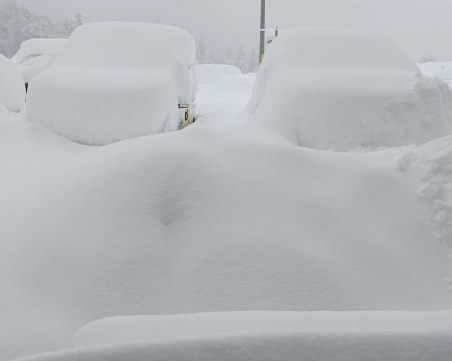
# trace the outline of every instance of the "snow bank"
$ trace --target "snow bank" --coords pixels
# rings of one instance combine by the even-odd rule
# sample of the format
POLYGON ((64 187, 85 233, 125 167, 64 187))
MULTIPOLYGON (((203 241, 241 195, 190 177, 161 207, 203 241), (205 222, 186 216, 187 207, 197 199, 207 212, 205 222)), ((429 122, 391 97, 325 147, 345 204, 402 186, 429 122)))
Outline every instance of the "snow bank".
POLYGON ((14 55, 12 59, 17 65, 21 65, 26 62, 32 59, 43 55, 47 53, 54 53, 58 51, 63 47, 67 40, 65 39, 50 39, 37 38, 33 39, 30 39, 23 42, 18 52, 14 55))
POLYGON ((195 66, 195 73, 199 84, 213 84, 217 82, 225 76, 230 75, 241 75, 242 73, 239 68, 231 65, 215 64, 204 64, 195 66))
MULTIPOLYGON (((128 360, 143 361, 147 360, 190 361, 200 360, 233 361, 241 360, 256 361, 313 361, 368 361, 383 360, 406 361, 448 361, 452 352, 450 340, 452 333, 450 322, 443 321, 451 318, 450 312, 442 312, 426 314, 392 314, 383 312, 370 314, 311 314, 299 315, 292 313, 297 322, 280 313, 268 314, 241 314, 248 319, 253 318, 260 324, 275 320, 275 331, 258 331, 218 334, 214 332, 210 336, 196 337, 198 325, 194 324, 194 333, 187 338, 164 339, 84 348, 32 357, 24 360, 31 361, 87 361, 128 360), (280 330, 277 323, 283 317, 290 325, 300 321, 299 328, 280 330), (449 324, 443 329, 443 324, 449 324), (434 326, 437 321, 439 326, 434 326)), ((242 318, 237 315, 217 315, 211 320, 210 329, 217 326, 214 322, 220 319, 243 323, 242 318)), ((211 314, 196 317, 203 320, 213 318, 211 314)), ((182 321, 193 316, 177 316, 182 321)), ((98 331, 111 332, 108 328, 99 328, 98 331)), ((187 326, 182 323, 175 326, 183 329, 187 326)), ((202 321, 200 328, 208 326, 202 321)), ((130 339, 129 335, 124 334, 125 339, 130 339)), ((122 325, 129 329, 127 322, 122 325)))
MULTIPOLYGON (((6 345, 0 360, 62 348, 76 330, 89 322, 106 317, 137 314, 152 315, 209 312, 262 310, 298 311, 435 310, 452 308, 452 298, 447 280, 452 274, 452 264, 440 244, 436 243, 428 206, 417 195, 419 184, 411 172, 399 173, 393 163, 406 150, 394 149, 367 154, 322 152, 294 146, 272 132, 246 122, 240 125, 219 127, 197 124, 182 131, 135 139, 100 148, 49 145, 50 161, 32 148, 19 159, 23 142, 13 142, 7 159, 3 160, 11 171, 1 173, 2 188, 0 213, 2 248, 0 255, 0 276, 5 288, 0 311, 0 344, 6 345)), ((24 139, 37 139, 38 133, 24 139)))
POLYGON ((319 149, 350 150, 358 146, 395 146, 411 144, 421 144, 438 137, 450 134, 452 122, 452 94, 447 85, 439 80, 422 78, 417 67, 390 42, 373 36, 349 30, 304 28, 287 31, 277 38, 269 49, 257 77, 256 84, 248 108, 258 122, 282 135, 295 144, 319 149))
POLYGON ((0 107, 4 107, 7 110, 13 112, 19 112, 24 105, 25 95, 25 90, 21 75, 14 63, 0 54, 0 107))
MULTIPOLYGON (((213 84, 206 84, 200 83, 198 86, 197 101, 197 113, 199 117, 210 115, 230 115, 240 113, 246 105, 251 95, 256 76, 255 74, 251 73, 245 75, 241 74, 233 75, 226 75, 220 78, 213 84)), ((199 119, 203 123, 205 118, 199 119)))
MULTIPOLYGON (((438 241, 443 245, 452 258, 452 137, 445 137, 426 144, 421 147, 410 150, 399 159, 398 164, 400 170, 404 171, 411 167, 417 168, 422 175, 421 185, 419 189, 419 195, 430 204, 432 215, 431 219, 438 237, 438 241)), ((450 281, 452 287, 452 277, 450 281)))
POLYGON ((437 311, 435 312, 233 312, 154 316, 129 316, 109 318, 93 322, 84 327, 75 334, 71 340, 69 347, 78 348, 126 343, 180 340, 198 338, 215 338, 220 336, 288 332, 302 332, 307 335, 331 333, 336 332, 341 334, 366 332, 373 335, 383 332, 406 334, 420 332, 440 333, 445 332, 452 334, 452 311, 437 311))
POLYGON ((66 46, 59 52, 50 68, 38 75, 30 86, 27 104, 28 121, 41 123, 53 129, 56 133, 76 142, 93 145, 104 145, 130 138, 178 129, 180 117, 179 103, 190 104, 194 96, 196 85, 191 68, 195 60, 195 41, 188 33, 177 28, 161 25, 133 23, 99 23, 81 26, 73 33, 66 46))

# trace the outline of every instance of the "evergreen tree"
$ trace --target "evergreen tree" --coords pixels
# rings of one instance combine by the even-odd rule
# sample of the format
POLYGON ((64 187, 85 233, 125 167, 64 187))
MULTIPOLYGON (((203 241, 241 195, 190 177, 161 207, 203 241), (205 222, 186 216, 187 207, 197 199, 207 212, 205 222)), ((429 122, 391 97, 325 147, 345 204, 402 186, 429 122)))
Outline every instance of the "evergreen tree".
POLYGON ((247 70, 247 65, 245 61, 245 57, 246 57, 244 50, 243 44, 241 44, 238 51, 236 63, 235 65, 243 72, 241 73, 246 73, 248 69, 247 70))
POLYGON ((225 60, 225 64, 230 65, 234 65, 234 54, 232 46, 229 46, 226 53, 225 60))
POLYGON ((248 67, 248 72, 256 72, 258 68, 258 58, 256 50, 254 47, 250 56, 250 59, 248 67))

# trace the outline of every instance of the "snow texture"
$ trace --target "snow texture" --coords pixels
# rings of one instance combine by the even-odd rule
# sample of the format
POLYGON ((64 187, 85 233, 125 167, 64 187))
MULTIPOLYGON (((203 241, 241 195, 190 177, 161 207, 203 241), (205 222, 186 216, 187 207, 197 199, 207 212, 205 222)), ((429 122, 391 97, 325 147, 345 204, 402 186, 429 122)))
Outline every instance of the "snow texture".
POLYGON ((222 77, 229 75, 241 75, 242 73, 239 68, 231 65, 209 64, 204 64, 195 66, 195 73, 199 84, 214 84, 218 82, 222 77))
POLYGON ((0 270, 6 289, 1 310, 0 343, 6 345, 3 360, 62 348, 74 332, 87 323, 103 317, 136 314, 171 314, 205 312, 263 310, 301 311, 434 310, 451 308, 452 299, 447 282, 452 266, 438 243, 428 241, 436 237, 430 225, 428 207, 416 195, 419 181, 409 172, 399 173, 393 163, 405 150, 395 149, 366 154, 332 153, 297 147, 250 122, 232 126, 196 124, 182 131, 135 139, 100 148, 90 148, 53 138, 45 131, 23 134, 11 125, 3 127, 6 149, 1 152, 3 165, 1 203, 8 207, 0 208, 2 251, 0 255, 0 270))
POLYGON ((33 38, 35 39, 30 39, 23 42, 19 50, 12 58, 16 65, 21 65, 25 63, 34 58, 44 55, 44 54, 57 52, 63 47, 67 40, 65 39, 49 39, 33 38))
POLYGON ((126 343, 178 340, 197 338, 209 338, 229 335, 260 334, 265 333, 294 332, 310 334, 360 332, 367 332, 373 335, 386 331, 403 334, 418 332, 448 332, 452 334, 452 311, 437 311, 435 312, 232 312, 153 316, 128 316, 109 318, 96 321, 85 326, 72 337, 69 347, 78 348, 126 343))
POLYGON ((27 108, 29 122, 38 122, 53 129, 56 133, 79 143, 93 145, 104 145, 130 138, 178 129, 180 116, 179 103, 190 104, 194 96, 196 85, 192 71, 196 52, 195 41, 188 33, 177 28, 162 25, 133 23, 97 23, 82 26, 73 33, 68 42, 56 56, 50 68, 36 76, 30 85, 27 108))
POLYGON ((275 361, 379 361, 383 360, 406 361, 449 361, 452 354, 450 312, 423 313, 334 313, 308 314, 258 313, 173 316, 157 318, 136 318, 117 320, 106 320, 91 326, 92 336, 104 339, 105 335, 114 333, 108 326, 112 327, 124 336, 123 340, 134 339, 125 330, 141 335, 133 342, 88 347, 41 355, 22 360, 33 361, 94 361, 120 360, 143 361, 147 360, 190 361, 210 360, 223 361, 275 361), (157 336, 154 340, 144 337, 149 331, 151 335, 159 334, 158 326, 163 326, 163 336, 169 323, 174 333, 184 335, 180 338, 157 336), (201 330, 201 337, 198 328, 205 329, 222 329, 219 333, 214 331, 208 336, 201 330), (241 332, 224 332, 225 329, 242 329, 241 332), (255 326, 242 328, 247 323, 255 326), (185 333, 190 329, 194 330, 192 334, 185 333))
POLYGON ((396 146, 423 143, 451 133, 452 115, 452 93, 445 83, 438 79, 429 79, 421 76, 417 67, 390 42, 370 35, 350 30, 302 28, 284 32, 277 38, 269 49, 258 75, 252 97, 248 106, 249 111, 254 114, 256 121, 274 130, 295 144, 319 149, 345 151, 361 146, 396 146))
POLYGON ((21 75, 15 64, 4 56, 0 54, 0 107, 12 112, 19 112, 23 107, 25 103, 25 90, 21 75))
POLYGON ((446 249, 450 258, 452 258, 452 137, 446 137, 431 142, 418 148, 414 148, 401 157, 398 161, 399 170, 404 171, 411 167, 419 168, 422 175, 421 187, 418 194, 429 203, 431 209, 432 215, 431 219, 439 241, 446 249))

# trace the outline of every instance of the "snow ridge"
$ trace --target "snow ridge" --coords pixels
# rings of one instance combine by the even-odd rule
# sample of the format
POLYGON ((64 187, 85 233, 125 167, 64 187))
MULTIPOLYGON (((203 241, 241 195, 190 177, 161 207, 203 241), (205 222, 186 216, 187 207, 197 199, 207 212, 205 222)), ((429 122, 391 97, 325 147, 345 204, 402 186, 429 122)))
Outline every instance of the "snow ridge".
POLYGON ((421 171, 421 179, 422 185, 419 191, 419 196, 423 199, 428 202, 432 213, 432 222, 439 241, 446 247, 449 257, 452 258, 452 137, 448 136, 428 143, 416 149, 412 149, 405 154, 397 161, 397 165, 400 171, 406 171, 414 162, 421 171))

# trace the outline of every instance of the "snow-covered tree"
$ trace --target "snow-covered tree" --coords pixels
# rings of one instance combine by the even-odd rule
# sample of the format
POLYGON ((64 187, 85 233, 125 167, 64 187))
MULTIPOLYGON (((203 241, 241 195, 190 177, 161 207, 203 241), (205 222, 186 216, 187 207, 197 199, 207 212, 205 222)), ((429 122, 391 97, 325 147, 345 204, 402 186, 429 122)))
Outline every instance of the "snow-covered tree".
POLYGON ((256 72, 258 68, 258 58, 256 50, 254 47, 251 53, 249 62, 248 67, 248 72, 256 72))
POLYGON ((248 64, 246 64, 246 59, 245 61, 246 56, 243 44, 241 44, 238 51, 237 56, 236 63, 235 65, 244 73, 246 73, 248 70, 248 64))
POLYGON ((234 54, 232 46, 229 46, 226 53, 225 58, 225 64, 232 65, 234 65, 235 61, 234 60, 234 54))
POLYGON ((204 39, 202 36, 197 47, 197 57, 199 64, 203 64, 207 63, 207 59, 206 50, 204 39))
POLYGON ((67 38, 72 32, 81 22, 81 15, 78 14, 73 20, 53 21, 47 16, 33 13, 28 7, 22 7, 18 6, 15 0, 0 0, 0 53, 10 57, 16 53, 23 41, 32 38, 67 38))

